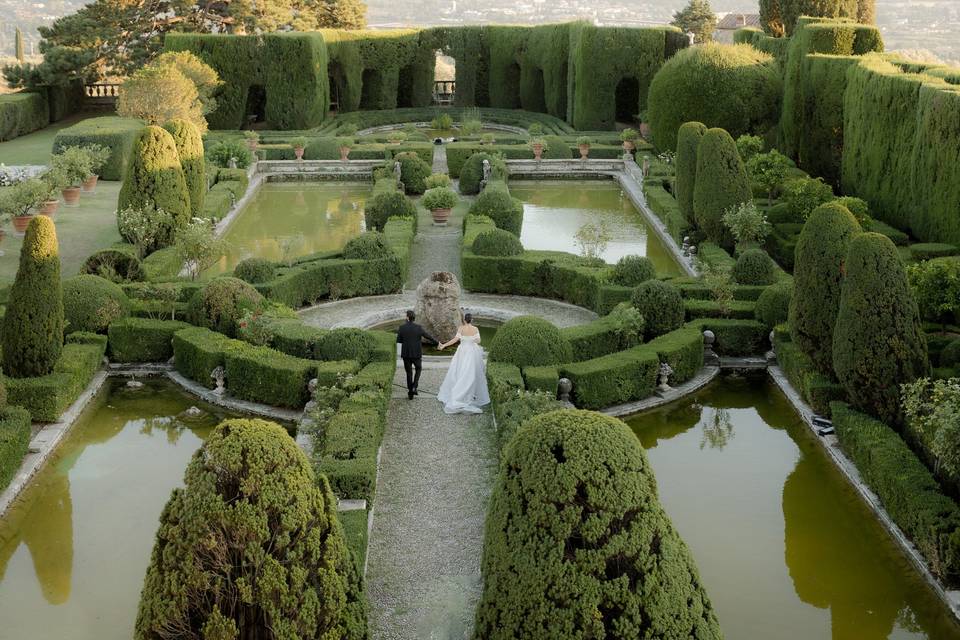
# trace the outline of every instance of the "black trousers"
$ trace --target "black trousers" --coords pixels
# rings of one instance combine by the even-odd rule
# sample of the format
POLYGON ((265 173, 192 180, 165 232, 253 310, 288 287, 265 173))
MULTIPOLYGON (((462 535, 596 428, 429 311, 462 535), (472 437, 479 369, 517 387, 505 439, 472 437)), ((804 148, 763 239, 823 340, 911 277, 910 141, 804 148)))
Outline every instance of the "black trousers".
POLYGON ((408 393, 417 390, 422 368, 422 357, 412 358, 402 357, 406 374, 408 393))

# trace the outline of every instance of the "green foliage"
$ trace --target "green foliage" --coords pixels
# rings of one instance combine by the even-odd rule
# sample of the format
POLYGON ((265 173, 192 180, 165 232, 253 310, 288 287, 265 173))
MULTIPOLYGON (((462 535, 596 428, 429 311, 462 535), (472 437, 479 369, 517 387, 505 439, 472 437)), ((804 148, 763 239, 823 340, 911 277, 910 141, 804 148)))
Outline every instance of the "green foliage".
POLYGON ((210 435, 185 471, 184 487, 175 489, 163 512, 143 589, 135 630, 136 639, 159 638, 164 629, 180 628, 205 637, 306 636, 310 637, 366 638, 365 606, 358 572, 350 557, 336 513, 336 501, 325 478, 316 479, 304 454, 280 425, 261 420, 239 419, 223 421, 210 435), (259 562, 225 563, 218 559, 232 552, 259 562), (207 584, 213 579, 222 589, 211 590, 207 584), (229 594, 244 593, 242 600, 229 594))
POLYGON ((758 153, 753 155, 746 160, 747 169, 753 183, 760 187, 767 193, 768 201, 772 201, 776 190, 782 185, 792 164, 788 158, 774 149, 766 153, 758 153))
POLYGON ((130 301, 119 285, 96 275, 79 275, 67 279, 62 283, 63 297, 63 307, 67 332, 79 331, 97 333, 106 333, 108 327, 112 322, 130 316, 130 301))
POLYGON ((746 170, 736 148, 736 144, 731 135, 722 129, 710 129, 703 135, 698 150, 696 180, 693 205, 697 225, 706 235, 707 239, 726 248, 733 248, 733 237, 723 222, 723 216, 730 208, 752 200, 752 192, 746 170))
POLYGON ((615 266, 611 274, 611 281, 618 285, 629 287, 635 287, 643 283, 656 277, 656 271, 652 261, 646 256, 629 255, 621 258, 615 266))
POLYGON ((738 250, 758 245, 762 245, 766 238, 772 230, 765 213, 757 207, 755 203, 751 200, 732 207, 724 212, 722 216, 722 222, 736 241, 738 250))
POLYGON ((3 370, 8 376, 19 378, 42 376, 51 372, 61 355, 64 331, 64 310, 60 277, 59 247, 54 222, 48 216, 35 216, 28 226, 20 253, 20 262, 15 281, 11 289, 2 328, 3 348, 3 370))
POLYGON ((331 361, 354 360, 364 366, 373 361, 377 346, 376 340, 371 332, 353 328, 340 328, 328 332, 318 342, 316 348, 316 357, 322 360, 331 361))
POLYGON ((247 282, 233 277, 218 277, 211 281, 192 296, 187 311, 187 318, 192 324, 211 329, 231 337, 236 337, 238 324, 245 311, 255 309, 263 302, 263 296, 247 282))
POLYGON ((425 185, 428 190, 436 187, 452 187, 452 180, 449 175, 442 173, 433 173, 425 181, 425 185))
POLYGON ((647 280, 634 289, 631 298, 631 303, 640 313, 645 321, 645 334, 648 339, 670 332, 680 327, 684 321, 684 306, 680 292, 675 286, 658 280, 647 280))
POLYGON ((99 174, 102 179, 116 181, 123 180, 127 167, 131 164, 136 144, 145 125, 141 120, 108 116, 85 119, 71 126, 58 131, 54 139, 53 152, 56 153, 67 147, 98 145, 109 150, 110 154, 104 166, 100 169, 99 174))
POLYGON ((801 178, 787 182, 783 186, 782 200, 790 207, 791 213, 795 219, 806 220, 817 207, 834 200, 833 189, 820 178, 815 179, 809 178, 801 178))
POLYGON ((161 126, 166 122, 176 119, 181 119, 192 123, 202 131, 206 131, 207 123, 203 115, 203 107, 195 84, 176 67, 169 65, 158 66, 149 65, 139 69, 126 79, 120 88, 120 92, 117 102, 117 114, 124 117, 141 119, 151 125, 161 126))
POLYGON ((344 258, 352 260, 377 260, 389 258, 396 255, 382 232, 370 231, 350 239, 343 248, 343 252, 344 258))
POLYGON ((890 424, 901 424, 903 416, 899 400, 899 385, 916 380, 929 372, 926 340, 922 332, 918 308, 909 287, 903 265, 892 242, 881 234, 865 233, 854 238, 850 243, 845 262, 845 273, 833 342, 833 365, 838 379, 844 386, 853 405, 890 424))
MULTIPOLYGON (((463 165, 458 174, 460 192, 465 195, 474 195, 480 192, 480 184, 483 178, 483 160, 490 161, 491 171, 494 178, 505 180, 507 174, 506 165, 502 158, 483 152, 472 153, 463 165)), ((450 175, 455 175, 452 169, 450 175)))
POLYGON ((948 344, 943 350, 940 355, 940 365, 943 367, 947 367, 956 368, 960 367, 960 339, 955 339, 948 344))
POLYGON ((559 329, 549 322, 534 316, 521 316, 511 319, 498 329, 490 345, 490 360, 509 363, 522 367, 554 365, 570 361, 572 354, 569 342, 564 338, 559 329))
POLYGON ((181 321, 134 317, 117 320, 111 323, 108 328, 109 352, 111 361, 120 363, 133 362, 167 362, 173 355, 172 337, 175 333, 191 326, 181 321))
POLYGON ((737 283, 747 285, 768 285, 773 284, 775 273, 776 265, 767 253, 761 249, 753 248, 745 251, 739 256, 732 273, 734 279, 737 283))
POLYGON ((744 163, 748 163, 753 157, 762 153, 764 146, 763 139, 759 136, 747 134, 743 134, 738 137, 736 141, 738 152, 744 163))
POLYGON ((913 293, 917 301, 921 317, 924 321, 935 322, 945 325, 960 313, 960 260, 932 260, 907 267, 907 275, 913 293))
POLYGON ((693 33, 695 37, 695 42, 701 44, 711 41, 717 22, 717 17, 707 0, 690 0, 683 9, 674 13, 672 25, 679 28, 684 33, 693 33))
POLYGON ((27 454, 31 432, 30 413, 21 407, 3 406, 0 410, 0 491, 4 490, 19 470, 23 457, 27 454))
POLYGON ((275 275, 275 265, 268 260, 260 258, 253 257, 242 260, 238 263, 234 270, 233 276, 251 284, 259 284, 271 280, 275 275))
POLYGON ((705 125, 699 122, 686 122, 680 126, 677 135, 677 143, 675 163, 675 172, 674 193, 676 197, 676 202, 685 220, 692 226, 696 223, 694 212, 694 198, 697 170, 697 155, 700 142, 707 129, 705 125))
POLYGON ((194 218, 177 230, 175 236, 175 246, 176 254, 181 263, 186 265, 193 279, 215 264, 225 254, 226 242, 216 234, 213 220, 194 218))
POLYGON ((638 311, 627 303, 621 303, 608 315, 586 324, 560 329, 563 336, 570 342, 573 354, 572 358, 574 362, 584 361, 629 349, 641 343, 643 338, 644 320, 638 311))
POLYGON ((523 253, 523 246, 518 237, 512 233, 503 229, 497 228, 485 231, 477 235, 473 242, 472 247, 473 252, 477 255, 486 256, 515 256, 523 253))
POLYGON ((956 245, 944 243, 915 243, 910 246, 911 257, 915 260, 921 261, 944 257, 954 256, 960 253, 960 249, 956 245))
POLYGON ((763 134, 776 122, 782 90, 782 82, 770 56, 746 45, 707 44, 683 50, 666 62, 653 79, 650 86, 648 116, 656 145, 659 149, 673 150, 677 149, 677 132, 683 123, 694 121, 703 122, 706 126, 726 129, 733 136, 749 133, 763 134))
POLYGON ((829 377, 833 377, 833 351, 834 327, 839 309, 845 262, 850 241, 862 230, 853 217, 843 206, 832 203, 814 209, 804 226, 796 246, 794 274, 794 292, 791 302, 789 318, 792 340, 812 361, 817 371, 829 377))
POLYGON ((873 23, 875 13, 875 0, 760 0, 761 24, 766 32, 776 36, 791 35, 802 25, 804 20, 808 21, 812 18, 849 18, 853 21, 873 23))
POLYGON ((218 167, 225 168, 229 167, 231 160, 235 161, 237 168, 242 169, 246 169, 253 161, 253 156, 248 146, 244 143, 235 139, 229 139, 219 142, 211 148, 208 155, 211 162, 218 167))
POLYGON ((172 136, 177 149, 184 175, 189 195, 192 217, 201 217, 204 209, 204 198, 207 188, 207 182, 205 174, 205 167, 204 150, 199 129, 192 123, 182 119, 167 122, 164 127, 172 136))
POLYGON ((926 377, 910 384, 906 384, 901 387, 902 400, 908 432, 918 440, 922 450, 928 451, 933 462, 934 473, 949 478, 954 484, 960 476, 960 400, 960 378, 932 381, 926 377))
POLYGON ((459 198, 456 192, 452 188, 443 186, 430 189, 425 192, 421 200, 421 204, 426 208, 430 210, 452 209, 459 202, 459 198))
POLYGON ((486 529, 483 565, 484 587, 477 613, 477 635, 484 638, 553 637, 588 637, 635 638, 639 636, 721 638, 721 631, 691 555, 657 500, 655 479, 637 439, 620 420, 582 411, 562 410, 536 416, 519 429, 504 453, 501 471, 494 488, 486 529), (596 571, 597 562, 608 570, 596 571))
POLYGON ((790 303, 793 293, 793 283, 789 281, 781 281, 765 289, 756 302, 755 313, 756 319, 771 330, 778 325, 788 320, 790 303))
POLYGON ((0 95, 0 141, 6 141, 33 132, 46 126, 50 123, 49 106, 42 94, 38 93, 19 92, 0 95))
POLYGON ((401 168, 401 180, 407 194, 423 194, 426 189, 426 180, 431 174, 431 166, 416 154, 411 152, 398 153, 395 157, 395 161, 400 162, 401 168))
POLYGON ((469 212, 471 216, 485 216, 493 220, 497 227, 510 232, 519 237, 522 229, 523 215, 523 203, 518 199, 512 197, 505 182, 493 181, 480 194, 473 203, 469 212))

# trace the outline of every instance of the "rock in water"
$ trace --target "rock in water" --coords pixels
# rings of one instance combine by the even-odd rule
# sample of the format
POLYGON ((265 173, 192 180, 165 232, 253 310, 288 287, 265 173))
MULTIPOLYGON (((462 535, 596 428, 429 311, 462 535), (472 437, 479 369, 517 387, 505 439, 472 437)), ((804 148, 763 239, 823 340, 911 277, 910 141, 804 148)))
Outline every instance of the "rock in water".
POLYGON ((417 301, 415 309, 417 320, 431 336, 442 342, 450 340, 456 333, 461 321, 460 295, 461 291, 460 285, 455 275, 448 272, 433 272, 430 276, 422 281, 417 288, 417 301))

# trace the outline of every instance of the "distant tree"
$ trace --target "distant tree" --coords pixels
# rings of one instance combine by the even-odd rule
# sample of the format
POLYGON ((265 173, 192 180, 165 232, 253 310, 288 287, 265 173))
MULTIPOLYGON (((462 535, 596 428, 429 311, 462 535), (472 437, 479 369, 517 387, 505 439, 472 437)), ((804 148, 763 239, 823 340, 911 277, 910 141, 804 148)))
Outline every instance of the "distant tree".
POLYGON ((123 117, 139 118, 151 124, 160 125, 175 119, 181 119, 192 123, 202 131, 207 129, 206 120, 203 116, 203 107, 194 83, 175 67, 150 65, 140 70, 126 80, 121 87, 116 112, 123 117))
POLYGON ((20 63, 24 63, 25 59, 25 52, 23 36, 21 29, 18 26, 15 30, 15 57, 20 63))
POLYGON ((3 75, 11 89, 23 88, 32 89, 46 85, 62 85, 78 78, 86 81, 95 79, 93 67, 96 57, 94 52, 73 47, 58 46, 47 49, 42 63, 38 64, 25 63, 16 65, 3 66, 3 75))
POLYGON ((691 0, 683 10, 674 13, 672 25, 678 27, 685 33, 694 33, 696 43, 710 42, 717 23, 717 18, 710 5, 708 0, 691 0))
POLYGON ((760 0, 760 12, 762 28, 768 33, 775 36, 792 35, 798 18, 804 16, 831 18, 849 18, 871 25, 875 20, 875 0, 760 0))

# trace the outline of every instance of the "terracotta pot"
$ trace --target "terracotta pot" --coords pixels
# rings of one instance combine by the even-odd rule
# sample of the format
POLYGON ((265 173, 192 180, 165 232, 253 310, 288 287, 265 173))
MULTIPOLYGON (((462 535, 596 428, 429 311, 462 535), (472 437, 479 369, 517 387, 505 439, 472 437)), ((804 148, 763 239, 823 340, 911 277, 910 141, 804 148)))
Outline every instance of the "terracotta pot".
POLYGON ((303 159, 304 152, 304 148, 302 147, 294 147, 294 151, 296 159, 298 161, 303 159))
POLYGON ((253 152, 257 150, 258 146, 258 141, 256 140, 248 139, 246 140, 249 150, 253 152))
POLYGON ((451 212, 451 208, 446 208, 442 209, 435 209, 431 210, 432 217, 435 224, 442 225, 446 225, 448 221, 451 212))
POLYGON ((534 155, 534 160, 542 160, 542 154, 544 149, 544 145, 540 144, 532 144, 532 148, 534 155))
POLYGON ((632 152, 635 148, 634 142, 627 140, 623 142, 623 149, 628 152, 632 152))
POLYGON ((13 226, 15 231, 18 235, 23 235, 28 227, 30 222, 34 216, 29 214, 28 215, 18 216, 14 216, 12 219, 13 226))
POLYGON ((81 184, 81 188, 83 192, 92 192, 94 191, 98 181, 98 175, 91 175, 81 184))
POLYGON ((351 148, 345 146, 343 147, 339 147, 340 157, 341 161, 348 161, 349 155, 351 148))
POLYGON ((81 190, 82 189, 78 186, 65 187, 61 192, 65 206, 77 206, 80 198, 81 190))
POLYGON ((579 147, 579 151, 582 159, 584 160, 588 158, 590 149, 590 145, 586 144, 580 144, 579 147))
POLYGON ((36 213, 50 217, 51 217, 55 214, 59 207, 60 202, 56 199, 46 200, 38 209, 36 213))

